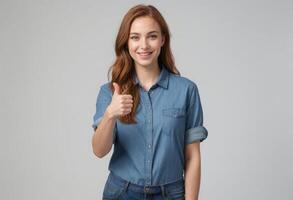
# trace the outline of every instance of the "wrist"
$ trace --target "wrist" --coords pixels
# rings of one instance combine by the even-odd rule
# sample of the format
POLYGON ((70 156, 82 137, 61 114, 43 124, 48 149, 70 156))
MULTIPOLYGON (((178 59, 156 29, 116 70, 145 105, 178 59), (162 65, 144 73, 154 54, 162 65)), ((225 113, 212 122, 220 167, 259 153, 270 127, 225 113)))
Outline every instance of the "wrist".
POLYGON ((105 115, 109 120, 116 120, 116 118, 112 113, 110 106, 109 106, 106 108, 105 115))

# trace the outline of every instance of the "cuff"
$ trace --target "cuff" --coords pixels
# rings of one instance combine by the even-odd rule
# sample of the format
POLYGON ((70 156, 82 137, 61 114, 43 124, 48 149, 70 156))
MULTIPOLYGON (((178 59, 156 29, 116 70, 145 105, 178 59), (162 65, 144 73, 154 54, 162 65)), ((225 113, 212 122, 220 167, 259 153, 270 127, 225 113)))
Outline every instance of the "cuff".
POLYGON ((197 127, 191 128, 186 131, 186 134, 185 145, 188 144, 198 141, 202 142, 202 141, 206 139, 208 135, 208 133, 207 129, 203 126, 199 126, 197 127))
POLYGON ((99 124, 102 119, 102 117, 101 117, 97 119, 96 119, 92 125, 92 127, 94 130, 95 132, 99 124))

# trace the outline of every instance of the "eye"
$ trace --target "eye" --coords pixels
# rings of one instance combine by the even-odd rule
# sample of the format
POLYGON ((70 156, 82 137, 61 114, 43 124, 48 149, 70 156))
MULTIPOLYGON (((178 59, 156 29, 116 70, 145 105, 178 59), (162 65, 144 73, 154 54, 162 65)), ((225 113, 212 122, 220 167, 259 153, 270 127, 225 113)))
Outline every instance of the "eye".
POLYGON ((130 39, 133 40, 138 40, 140 38, 137 36, 131 36, 130 39))
POLYGON ((157 37, 157 35, 150 35, 151 40, 152 39, 156 39, 157 37))

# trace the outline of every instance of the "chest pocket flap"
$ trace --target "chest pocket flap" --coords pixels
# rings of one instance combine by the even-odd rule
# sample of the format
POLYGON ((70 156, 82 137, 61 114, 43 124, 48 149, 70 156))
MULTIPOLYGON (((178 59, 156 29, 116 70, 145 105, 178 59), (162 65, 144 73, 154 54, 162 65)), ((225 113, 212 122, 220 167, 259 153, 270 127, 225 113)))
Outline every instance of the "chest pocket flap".
POLYGON ((184 117, 185 115, 185 110, 180 108, 166 108, 162 110, 162 113, 164 116, 176 118, 184 117))

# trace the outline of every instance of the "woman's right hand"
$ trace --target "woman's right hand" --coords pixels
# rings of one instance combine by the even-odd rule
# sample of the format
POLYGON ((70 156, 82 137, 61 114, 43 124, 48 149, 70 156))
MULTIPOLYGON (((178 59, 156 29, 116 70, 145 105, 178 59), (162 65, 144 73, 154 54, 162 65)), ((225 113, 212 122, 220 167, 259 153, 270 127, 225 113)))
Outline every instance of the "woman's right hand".
POLYGON ((122 95, 120 90, 120 86, 116 83, 114 81, 113 85, 114 89, 114 93, 113 93, 111 102, 109 106, 107 107, 107 111, 112 118, 117 119, 121 116, 123 116, 128 114, 131 112, 133 105, 133 99, 132 95, 122 95))

